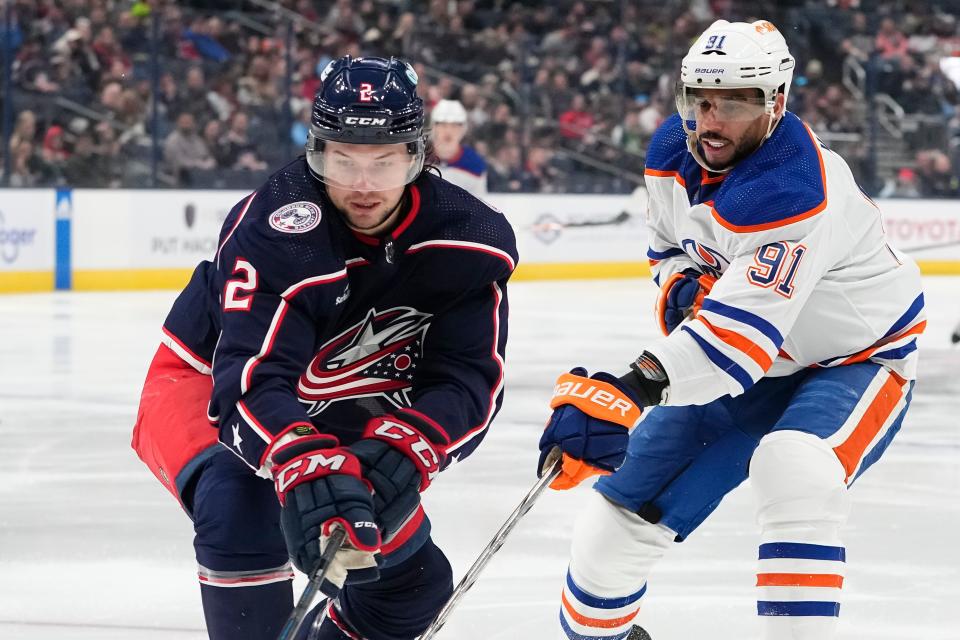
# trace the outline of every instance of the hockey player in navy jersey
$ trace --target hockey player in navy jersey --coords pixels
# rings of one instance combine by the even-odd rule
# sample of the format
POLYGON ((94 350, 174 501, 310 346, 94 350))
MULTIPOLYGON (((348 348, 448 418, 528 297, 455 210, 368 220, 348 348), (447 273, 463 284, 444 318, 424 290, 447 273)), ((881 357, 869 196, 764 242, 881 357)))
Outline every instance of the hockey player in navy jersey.
POLYGON ((306 153, 275 173, 266 184, 237 204, 225 220, 215 257, 200 264, 164 322, 162 343, 147 375, 133 440, 134 449, 193 519, 202 600, 210 639, 274 639, 293 607, 291 564, 307 574, 315 567, 333 527, 345 528, 348 542, 333 561, 322 591, 339 597, 327 601, 314 637, 323 639, 413 640, 452 593, 451 566, 432 540, 420 496, 446 466, 471 454, 483 438, 502 401, 507 330, 507 281, 517 262, 514 234, 503 215, 425 170, 424 112, 413 67, 398 59, 345 57, 331 63, 321 76, 306 153))
POLYGON ((760 534, 757 575, 757 611, 764 640, 828 640, 835 636, 846 564, 842 527, 847 520, 851 486, 883 453, 900 428, 911 399, 917 359, 917 338, 925 326, 919 270, 913 261, 888 246, 877 207, 857 186, 845 161, 820 142, 806 124, 786 109, 794 61, 780 32, 770 22, 734 23, 719 20, 698 38, 683 61, 677 93, 677 111, 656 133, 647 152, 645 176, 649 195, 649 256, 655 281, 661 288, 656 317, 665 337, 649 342, 626 375, 589 374, 580 368, 560 377, 551 404, 555 410, 542 437, 540 469, 557 448, 563 453, 563 472, 552 486, 564 489, 604 472, 577 523, 561 602, 560 637, 581 640, 629 637, 642 603, 650 570, 672 545, 690 536, 729 492, 749 477, 755 493, 760 534))

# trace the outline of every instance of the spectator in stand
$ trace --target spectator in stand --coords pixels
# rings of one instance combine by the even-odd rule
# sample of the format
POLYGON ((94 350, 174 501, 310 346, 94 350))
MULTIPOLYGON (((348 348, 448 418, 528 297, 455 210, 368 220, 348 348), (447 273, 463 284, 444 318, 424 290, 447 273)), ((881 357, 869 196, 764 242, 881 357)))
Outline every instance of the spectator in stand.
POLYGON ((907 38, 897 27, 897 25, 893 18, 887 17, 881 21, 880 28, 875 41, 875 48, 878 54, 883 60, 890 61, 897 61, 909 54, 909 47, 907 38))
POLYGON ((517 192, 525 190, 519 150, 515 145, 502 145, 495 153, 490 165, 490 185, 497 187, 493 190, 505 192, 517 192))
POLYGON ((569 140, 579 142, 587 142, 595 124, 594 114, 586 109, 586 98, 579 93, 574 96, 569 109, 560 115, 559 121, 560 125, 559 129, 560 135, 569 140))
POLYGON ((70 155, 66 142, 65 133, 62 127, 58 125, 53 125, 47 131, 44 136, 42 151, 42 157, 45 163, 46 163, 60 172, 64 164, 70 155))
POLYGON ((431 136, 442 178, 464 189, 479 199, 487 195, 487 169, 486 162, 473 147, 462 144, 467 131, 467 113, 461 102, 454 100, 440 100, 429 115, 432 127, 431 136))
POLYGON ((867 17, 863 12, 858 11, 852 15, 850 31, 842 42, 840 49, 840 53, 844 55, 851 55, 862 64, 866 64, 874 50, 876 38, 873 37, 869 29, 867 17))
POLYGON ((164 159, 169 170, 173 175, 177 184, 181 186, 191 186, 190 170, 197 169, 211 169, 216 166, 216 162, 202 137, 198 135, 196 121, 191 113, 183 113, 178 116, 175 129, 167 138, 164 143, 164 159))
POLYGON ((525 185, 527 189, 549 193, 557 191, 557 183, 563 178, 553 163, 553 151, 541 146, 530 147, 525 168, 525 185))
POLYGON ((26 141, 32 143, 36 140, 37 126, 36 116, 33 111, 25 110, 20 112, 17 116, 14 128, 10 140, 10 149, 17 148, 22 141, 26 141))
POLYGON ((102 155, 97 150, 94 139, 90 131, 85 130, 75 136, 71 155, 64 165, 63 172, 67 184, 73 187, 86 188, 109 186, 114 178, 111 163, 102 155))
POLYGON ((243 152, 254 151, 254 146, 250 141, 248 132, 249 128, 249 119, 246 113, 238 110, 230 118, 228 130, 221 140, 225 162, 224 166, 232 167, 243 152))
POLYGON ((898 172, 895 180, 888 181, 879 195, 882 198, 915 198, 920 197, 920 189, 916 173, 915 171, 907 167, 903 167, 898 172))
POLYGON ((46 181, 48 173, 43 162, 34 152, 34 145, 32 141, 27 139, 20 139, 15 145, 11 143, 11 162, 10 187, 26 188, 39 186, 46 181))
POLYGON ((214 119, 210 119, 203 127, 202 138, 214 159, 216 168, 226 168, 230 166, 231 159, 228 155, 226 147, 223 143, 223 126, 220 120, 214 119))
POLYGON ((193 66, 187 71, 185 87, 179 94, 176 105, 176 112, 191 112, 198 122, 204 123, 209 120, 216 117, 217 113, 208 99, 208 89, 204 72, 200 66, 193 66))
POLYGON ((918 152, 916 157, 917 175, 919 183, 920 197, 931 198, 954 198, 960 195, 960 180, 952 169, 951 162, 948 156, 940 150, 932 149, 918 152))

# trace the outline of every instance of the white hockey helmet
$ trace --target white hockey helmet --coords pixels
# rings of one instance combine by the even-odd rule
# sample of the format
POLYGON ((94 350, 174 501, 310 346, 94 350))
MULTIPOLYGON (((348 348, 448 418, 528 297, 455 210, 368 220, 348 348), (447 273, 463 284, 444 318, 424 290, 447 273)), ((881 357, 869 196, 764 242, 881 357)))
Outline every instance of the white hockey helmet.
POLYGON ((430 117, 431 123, 449 123, 466 125, 467 121, 467 113, 463 105, 458 100, 439 100, 431 112, 430 117))
MULTIPOLYGON (((773 116, 778 93, 783 93, 786 101, 792 79, 795 62, 780 31, 770 22, 761 20, 750 23, 718 20, 701 34, 682 61, 676 96, 677 107, 688 135, 688 145, 697 161, 706 166, 695 147, 695 136, 689 127, 698 101, 692 90, 699 89, 727 89, 754 88, 759 90, 757 110, 744 109, 740 111, 751 119, 765 113, 773 116)), ((765 139, 772 134, 776 121, 772 116, 765 139)))
POLYGON ((795 60, 790 53, 783 35, 772 23, 762 20, 750 23, 717 20, 695 42, 681 63, 681 85, 691 88, 757 88, 763 90, 765 100, 774 100, 781 89, 786 96, 791 84, 795 60))

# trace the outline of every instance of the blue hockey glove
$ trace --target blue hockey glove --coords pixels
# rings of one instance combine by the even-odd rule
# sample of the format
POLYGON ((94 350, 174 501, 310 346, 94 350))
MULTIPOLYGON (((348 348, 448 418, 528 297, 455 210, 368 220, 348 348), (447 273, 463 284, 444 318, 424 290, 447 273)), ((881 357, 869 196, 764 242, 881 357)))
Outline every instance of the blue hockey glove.
POLYGON ((584 368, 576 368, 558 378, 551 405, 554 411, 540 440, 539 472, 541 476, 548 471, 550 454, 557 448, 563 453, 562 473, 549 485, 555 489, 570 489, 591 476, 611 473, 623 463, 629 437, 629 430, 640 418, 642 407, 634 391, 622 381, 611 374, 599 372, 588 378, 584 368))
POLYGON ((656 306, 657 321, 664 335, 669 335, 688 316, 695 317, 703 304, 703 299, 708 295, 716 281, 715 277, 688 268, 685 272, 673 274, 663 285, 656 306))
POLYGON ((281 506, 281 525, 290 557, 300 571, 309 574, 316 568, 334 526, 342 527, 347 532, 347 540, 330 565, 321 590, 332 597, 347 583, 369 582, 378 579, 380 532, 375 522, 371 489, 363 479, 359 460, 348 448, 338 446, 338 440, 332 436, 314 435, 301 438, 281 447, 272 454, 274 483, 281 506))
POLYGON ((404 410, 378 417, 369 421, 364 432, 364 438, 351 445, 350 449, 360 461, 364 477, 374 488, 374 510, 379 526, 386 540, 396 533, 420 504, 420 492, 426 489, 438 473, 446 458, 444 448, 449 443, 446 435, 423 418, 404 410))

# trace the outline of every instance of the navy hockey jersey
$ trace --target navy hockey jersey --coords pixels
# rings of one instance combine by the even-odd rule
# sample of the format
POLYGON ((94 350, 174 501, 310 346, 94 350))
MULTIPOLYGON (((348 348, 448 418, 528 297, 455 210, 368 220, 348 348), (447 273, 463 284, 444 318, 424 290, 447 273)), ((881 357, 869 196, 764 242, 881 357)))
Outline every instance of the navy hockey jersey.
POLYGON ((449 436, 448 461, 462 459, 477 446, 502 403, 508 310, 506 284, 518 260, 513 230, 502 214, 427 172, 406 189, 400 222, 389 236, 377 239, 348 229, 301 157, 273 175, 264 186, 236 205, 225 220, 215 258, 200 264, 164 322, 164 342, 195 369, 212 374, 214 383, 208 418, 219 430, 219 440, 261 475, 269 476, 265 458, 271 444, 300 425, 311 425, 349 445, 359 437, 369 417, 402 409, 434 423, 449 436))

